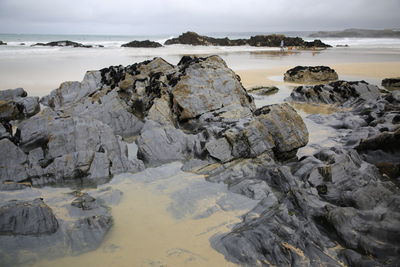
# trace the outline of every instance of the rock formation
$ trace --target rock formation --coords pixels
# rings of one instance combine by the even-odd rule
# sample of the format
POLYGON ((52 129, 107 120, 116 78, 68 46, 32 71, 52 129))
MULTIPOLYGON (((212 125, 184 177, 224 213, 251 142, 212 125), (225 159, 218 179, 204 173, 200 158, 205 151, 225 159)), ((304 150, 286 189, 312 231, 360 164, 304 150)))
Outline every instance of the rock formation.
POLYGON ((333 81, 338 79, 338 75, 335 70, 331 69, 330 67, 322 66, 298 66, 288 70, 284 75, 284 81, 298 83, 317 83, 333 81))
POLYGON ((0 45, 6 45, 8 44, 0 40, 0 45))
POLYGON ((313 47, 324 48, 330 47, 332 46, 322 43, 319 39, 312 42, 308 42, 298 37, 287 37, 283 35, 260 35, 254 36, 248 39, 234 39, 232 40, 228 38, 216 38, 205 36, 200 35, 194 32, 187 32, 180 35, 179 37, 170 39, 165 42, 165 45, 180 44, 192 45, 209 46, 211 45, 216 46, 240 46, 247 45, 259 47, 263 46, 270 47, 279 47, 283 39, 285 46, 293 46, 305 48, 309 48, 313 47))
POLYGON ((400 89, 400 78, 387 78, 382 80, 382 86, 389 90, 396 90, 400 89))
POLYGON ((30 46, 48 46, 55 47, 53 46, 66 47, 76 47, 87 48, 91 48, 94 46, 90 45, 84 45, 80 43, 75 42, 67 40, 62 40, 64 41, 54 41, 46 43, 37 43, 30 46))
POLYGON ((155 48, 162 47, 162 45, 160 43, 148 40, 140 41, 135 41, 137 40, 121 45, 121 47, 129 47, 146 48, 155 48))

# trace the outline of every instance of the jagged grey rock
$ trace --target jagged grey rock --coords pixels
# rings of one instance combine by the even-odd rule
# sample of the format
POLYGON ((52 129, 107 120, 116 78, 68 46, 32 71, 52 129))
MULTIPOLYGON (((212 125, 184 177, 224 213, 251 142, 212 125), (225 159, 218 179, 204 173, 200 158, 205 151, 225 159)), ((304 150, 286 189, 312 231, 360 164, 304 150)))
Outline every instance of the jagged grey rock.
POLYGON ((247 94, 234 72, 228 68, 225 62, 219 56, 211 56, 203 59, 184 57, 178 65, 182 68, 183 75, 179 77, 179 80, 172 91, 174 102, 179 108, 179 119, 186 119, 194 118, 210 111, 219 109, 229 105, 237 104, 243 106, 254 108, 253 100, 247 94))

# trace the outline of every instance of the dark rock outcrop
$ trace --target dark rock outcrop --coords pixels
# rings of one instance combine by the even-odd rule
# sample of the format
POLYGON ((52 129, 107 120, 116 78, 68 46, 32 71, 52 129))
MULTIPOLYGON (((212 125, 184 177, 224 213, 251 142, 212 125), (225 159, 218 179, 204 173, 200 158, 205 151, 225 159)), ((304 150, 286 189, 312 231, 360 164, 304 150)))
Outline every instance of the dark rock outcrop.
POLYGON ((345 81, 337 81, 327 84, 323 85, 305 86, 301 86, 294 89, 290 96, 288 100, 295 101, 313 103, 338 104, 344 104, 346 101, 348 105, 353 104, 350 102, 360 100, 364 101, 371 100, 375 100, 379 98, 381 94, 379 89, 377 86, 369 84, 364 81, 349 82, 345 81))
POLYGON ((40 235, 53 234, 58 230, 59 224, 52 211, 43 201, 42 199, 35 199, 35 200, 26 202, 24 201, 9 201, 7 204, 0 207, 0 235, 31 235, 36 236, 40 235))
POLYGON ((6 45, 8 44, 0 40, 0 45, 6 45))
POLYGON ((382 86, 389 90, 396 90, 400 89, 400 78, 387 78, 382 80, 382 86))
POLYGON ((148 40, 140 41, 135 40, 125 44, 121 45, 121 47, 128 47, 145 48, 155 48, 162 47, 162 45, 160 43, 148 40))
POLYGON ((194 45, 205 46, 240 46, 247 45, 259 47, 265 46, 266 47, 278 47, 281 45, 281 41, 284 41, 285 46, 293 46, 305 48, 310 48, 314 47, 323 48, 331 47, 332 46, 323 43, 319 40, 317 40, 310 42, 305 41, 301 38, 297 37, 287 37, 283 35, 260 35, 254 36, 248 39, 238 39, 220 38, 216 38, 205 36, 200 35, 194 32, 187 32, 180 35, 179 37, 170 39, 165 42, 165 45, 180 44, 194 45))
POLYGON ((52 47, 56 46, 61 47, 74 47, 87 48, 91 48, 94 46, 90 45, 84 45, 80 43, 75 42, 67 40, 62 40, 64 41, 54 41, 46 43, 37 43, 30 46, 48 46, 52 47))
POLYGON ((399 31, 387 29, 383 30, 360 29, 345 29, 347 30, 339 31, 322 31, 314 33, 309 35, 309 37, 314 37, 325 38, 329 37, 334 38, 400 38, 400 33, 399 31))
POLYGON ((290 82, 301 83, 313 83, 328 82, 333 81, 338 79, 338 75, 335 70, 331 69, 330 67, 324 66, 298 66, 288 70, 284 75, 284 81, 290 82))

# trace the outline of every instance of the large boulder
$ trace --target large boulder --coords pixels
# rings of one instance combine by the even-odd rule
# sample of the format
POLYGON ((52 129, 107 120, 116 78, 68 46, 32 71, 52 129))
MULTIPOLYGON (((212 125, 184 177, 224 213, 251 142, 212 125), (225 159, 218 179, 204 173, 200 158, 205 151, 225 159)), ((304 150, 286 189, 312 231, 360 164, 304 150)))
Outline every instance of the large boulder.
POLYGON ((49 234, 53 234, 58 230, 59 224, 50 207, 45 204, 42 199, 39 198, 32 201, 10 201, 6 204, 0 207, 0 235, 31 235, 36 236, 49 234))
POLYGON ((209 111, 219 109, 225 106, 237 104, 241 106, 254 108, 253 99, 248 95, 238 79, 235 73, 227 67, 226 63, 219 56, 213 56, 205 58, 183 57, 178 65, 182 73, 172 91, 174 104, 178 107, 179 119, 183 120, 197 117, 209 111))
POLYGON ((145 48, 155 48, 162 47, 162 45, 160 43, 148 40, 140 41, 135 41, 137 40, 121 45, 121 47, 128 47, 145 48))
POLYGON ((335 70, 331 69, 330 67, 324 66, 298 66, 288 70, 284 75, 284 81, 290 82, 301 83, 314 83, 327 82, 334 81, 338 79, 338 75, 335 70))

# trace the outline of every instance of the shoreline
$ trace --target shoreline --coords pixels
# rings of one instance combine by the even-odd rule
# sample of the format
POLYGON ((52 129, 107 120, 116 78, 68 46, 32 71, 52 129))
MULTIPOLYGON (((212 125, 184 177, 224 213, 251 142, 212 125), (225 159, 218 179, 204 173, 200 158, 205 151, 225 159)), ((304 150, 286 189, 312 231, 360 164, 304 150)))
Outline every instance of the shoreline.
MULTIPOLYGON (((400 61, 398 62, 376 62, 358 63, 326 64, 338 73, 339 77, 344 75, 349 76, 357 76, 376 79, 392 78, 400 75, 400 61)), ((299 86, 302 84, 289 83, 282 81, 273 80, 271 77, 278 76, 282 76, 289 69, 296 66, 293 65, 284 67, 278 67, 261 69, 257 69, 235 70, 235 71, 241 78, 242 83, 244 87, 248 88, 256 86, 288 85, 299 86)))

